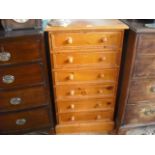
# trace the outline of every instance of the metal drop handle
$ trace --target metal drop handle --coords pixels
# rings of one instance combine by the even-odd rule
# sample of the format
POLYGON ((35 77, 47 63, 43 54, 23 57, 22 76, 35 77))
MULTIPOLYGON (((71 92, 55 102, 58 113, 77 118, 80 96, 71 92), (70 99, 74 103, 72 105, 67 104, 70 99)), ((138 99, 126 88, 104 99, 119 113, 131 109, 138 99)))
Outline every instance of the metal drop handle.
POLYGON ((17 119, 16 121, 16 125, 22 125, 26 124, 26 119, 24 118, 20 118, 22 119, 17 119))
POLYGON ((11 57, 11 53, 6 51, 5 51, 3 47, 1 47, 0 57, 0 61, 3 62, 9 61, 11 57))
POLYGON ((3 83, 10 84, 14 82, 15 81, 15 77, 12 75, 4 75, 2 78, 3 83))
POLYGON ((17 105, 21 104, 22 100, 22 99, 18 97, 15 97, 10 99, 10 104, 13 105, 17 105))

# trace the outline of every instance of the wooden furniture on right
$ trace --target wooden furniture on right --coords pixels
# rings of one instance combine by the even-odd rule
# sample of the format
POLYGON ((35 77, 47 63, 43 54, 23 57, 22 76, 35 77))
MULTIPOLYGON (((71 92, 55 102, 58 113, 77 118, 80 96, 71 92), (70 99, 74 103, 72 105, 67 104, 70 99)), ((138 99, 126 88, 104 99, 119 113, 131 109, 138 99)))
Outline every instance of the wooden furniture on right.
POLYGON ((120 104, 119 109, 117 115, 117 130, 119 134, 132 134, 132 130, 135 131, 135 128, 145 126, 151 125, 155 125, 155 29, 145 28, 143 23, 137 21, 125 20, 125 23, 129 26, 130 30, 129 29, 127 40, 126 51, 123 52, 126 54, 124 59, 125 63, 122 76, 123 78, 121 79, 122 83, 120 95, 118 104, 120 104))

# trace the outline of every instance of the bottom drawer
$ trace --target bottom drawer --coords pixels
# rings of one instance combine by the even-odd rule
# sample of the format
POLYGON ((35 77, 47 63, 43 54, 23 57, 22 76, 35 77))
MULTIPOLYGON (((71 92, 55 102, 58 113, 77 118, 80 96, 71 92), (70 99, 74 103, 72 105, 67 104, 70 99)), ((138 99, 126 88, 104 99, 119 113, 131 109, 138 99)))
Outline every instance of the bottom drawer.
POLYGON ((106 111, 102 111, 86 112, 73 112, 67 113, 57 114, 59 115, 58 117, 60 125, 62 123, 72 123, 80 121, 90 121, 105 120, 113 120, 113 110, 108 110, 106 111))
POLYGON ((50 125, 49 112, 48 108, 39 108, 41 109, 36 109, 34 110, 21 112, 5 114, 0 115, 0 133, 5 133, 10 132, 8 133, 20 132, 24 130, 33 130, 40 129, 45 127, 49 127, 50 125))
POLYGON ((125 119, 125 123, 128 124, 140 124, 151 123, 155 122, 155 105, 153 104, 149 104, 145 105, 141 104, 142 105, 128 105, 126 110, 125 119))
POLYGON ((96 121, 98 122, 93 122, 79 123, 64 125, 57 125, 56 128, 56 134, 83 134, 81 133, 86 134, 91 133, 91 134, 95 133, 100 134, 107 133, 112 131, 114 127, 114 122, 110 121, 96 121))

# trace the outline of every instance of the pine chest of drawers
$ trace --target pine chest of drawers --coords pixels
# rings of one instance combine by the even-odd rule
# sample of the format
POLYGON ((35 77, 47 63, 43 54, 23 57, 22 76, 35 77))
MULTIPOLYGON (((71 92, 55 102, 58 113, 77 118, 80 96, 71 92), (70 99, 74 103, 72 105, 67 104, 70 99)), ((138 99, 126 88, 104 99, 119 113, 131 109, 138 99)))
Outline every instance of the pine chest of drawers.
POLYGON ((15 32, 0 32, 0 134, 20 134, 45 129, 49 130, 52 126, 53 122, 51 112, 51 104, 49 92, 49 86, 48 81, 46 60, 46 56, 44 48, 44 37, 42 32, 34 31, 17 31, 15 32))
POLYGON ((94 132, 98 133, 109 132, 113 130, 114 124, 114 116, 115 100, 117 89, 118 80, 121 56, 123 37, 124 31, 127 27, 126 25, 117 20, 72 20, 71 24, 66 27, 46 27, 49 35, 49 40, 51 57, 51 61, 53 80, 54 86, 53 86, 55 97, 55 103, 57 119, 56 133, 59 134, 94 133, 94 132))
POLYGON ((155 68, 155 63, 154 65, 155 57, 155 30, 144 27, 144 23, 136 21, 132 21, 128 20, 124 22, 129 25, 130 29, 127 35, 126 51, 125 60, 124 58, 125 63, 124 68, 122 74, 122 83, 119 101, 120 106, 119 107, 117 123, 118 133, 121 134, 134 134, 138 127, 149 126, 147 125, 155 124, 155 72, 154 74, 155 68))

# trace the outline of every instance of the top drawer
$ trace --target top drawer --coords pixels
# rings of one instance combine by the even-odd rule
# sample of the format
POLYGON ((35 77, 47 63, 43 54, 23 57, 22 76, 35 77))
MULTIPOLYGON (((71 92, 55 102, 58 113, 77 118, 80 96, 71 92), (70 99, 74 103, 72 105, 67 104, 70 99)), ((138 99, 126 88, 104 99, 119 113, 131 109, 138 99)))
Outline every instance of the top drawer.
POLYGON ((155 54, 155 34, 144 34, 146 35, 141 35, 139 40, 138 49, 138 53, 141 54, 155 54))
POLYGON ((26 62, 33 61, 40 59, 41 55, 40 50, 41 50, 40 43, 41 40, 35 37, 31 37, 33 38, 26 38, 23 40, 18 39, 0 40, 0 65, 5 64, 22 63, 26 62))
POLYGON ((78 46, 76 47, 83 46, 81 47, 87 46, 85 47, 92 46, 99 46, 109 49, 119 49, 121 47, 122 39, 122 33, 120 32, 116 32, 116 31, 114 32, 86 32, 66 33, 60 32, 62 33, 49 34, 51 35, 53 48, 59 48, 74 47, 78 46))

